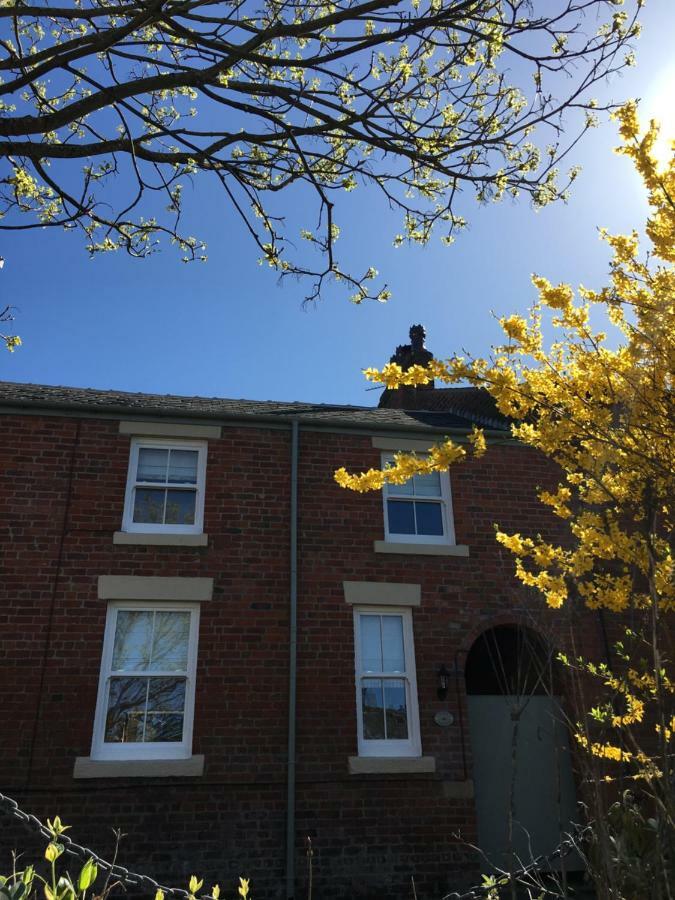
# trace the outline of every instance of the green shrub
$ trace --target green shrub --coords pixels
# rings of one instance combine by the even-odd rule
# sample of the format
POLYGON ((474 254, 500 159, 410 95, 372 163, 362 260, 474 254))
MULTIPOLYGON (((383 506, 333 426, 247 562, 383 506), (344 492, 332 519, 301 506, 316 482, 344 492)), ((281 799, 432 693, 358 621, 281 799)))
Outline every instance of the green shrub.
MULTIPOLYGON (((87 900, 87 895, 91 894, 92 900, 105 900, 117 888, 123 887, 122 882, 114 878, 109 871, 104 870, 105 880, 95 888, 99 873, 99 867, 91 857, 86 861, 75 879, 67 872, 59 874, 56 863, 66 850, 59 838, 70 827, 63 824, 58 816, 52 821, 47 819, 47 827, 52 837, 44 852, 44 858, 48 864, 47 876, 41 875, 33 864, 21 869, 17 868, 16 857, 11 875, 0 875, 0 900, 54 900, 87 900)), ((186 900, 197 900, 197 893, 202 889, 203 881, 192 875, 188 886, 186 900)), ((248 879, 239 878, 238 894, 241 900, 250 900, 248 879)), ((208 895, 202 895, 201 900, 220 900, 220 886, 215 884, 208 895)), ((165 892, 158 887, 154 900, 164 900, 165 892)))

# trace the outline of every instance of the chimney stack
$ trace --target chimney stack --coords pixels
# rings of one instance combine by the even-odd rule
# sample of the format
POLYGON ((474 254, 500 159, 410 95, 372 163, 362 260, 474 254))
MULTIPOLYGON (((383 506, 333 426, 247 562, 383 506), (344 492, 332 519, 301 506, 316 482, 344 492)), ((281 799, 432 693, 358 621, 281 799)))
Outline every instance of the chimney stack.
MULTIPOLYGON (((420 324, 411 326, 409 333, 410 337, 410 344, 397 346, 395 353, 390 357, 390 362, 398 364, 405 371, 416 365, 426 366, 434 356, 425 346, 426 329, 420 324)), ((378 406, 383 408, 414 409, 424 408, 424 401, 420 394, 435 388, 435 383, 432 381, 427 384, 415 387, 407 386, 394 390, 385 389, 380 398, 378 406)))

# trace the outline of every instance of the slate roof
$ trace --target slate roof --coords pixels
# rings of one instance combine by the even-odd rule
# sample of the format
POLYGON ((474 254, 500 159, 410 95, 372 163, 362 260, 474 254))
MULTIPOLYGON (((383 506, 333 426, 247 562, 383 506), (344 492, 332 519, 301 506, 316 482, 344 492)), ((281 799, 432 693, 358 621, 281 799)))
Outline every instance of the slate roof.
POLYGON ((293 402, 263 401, 120 392, 111 390, 0 382, 0 407, 15 409, 40 409, 64 412, 73 411, 91 414, 102 413, 128 416, 141 415, 159 417, 235 420, 255 419, 270 422, 289 422, 295 417, 303 424, 331 427, 420 432, 455 430, 465 430, 475 423, 506 431, 505 421, 489 421, 477 411, 449 409, 427 410, 407 410, 293 402))

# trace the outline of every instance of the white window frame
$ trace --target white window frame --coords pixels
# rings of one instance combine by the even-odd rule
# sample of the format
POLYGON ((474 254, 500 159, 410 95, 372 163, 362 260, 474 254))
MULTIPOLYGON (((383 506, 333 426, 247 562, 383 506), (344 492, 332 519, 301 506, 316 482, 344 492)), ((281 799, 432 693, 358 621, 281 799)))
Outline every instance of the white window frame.
POLYGON ((198 604, 172 603, 163 602, 115 601, 108 605, 91 752, 91 759, 107 760, 182 759, 191 758, 194 714, 196 667, 200 608, 198 604), (109 681, 112 676, 111 668, 118 611, 130 609, 137 611, 174 611, 190 613, 190 625, 183 725, 183 738, 181 742, 133 743, 106 742, 104 738, 107 710, 109 681))
POLYGON ((422 752, 419 721, 419 712, 413 634, 412 611, 398 606, 359 606, 354 608, 355 671, 358 755, 362 757, 380 757, 417 758, 422 756, 422 752), (404 681, 406 688, 406 705, 408 717, 408 739, 365 740, 363 733, 363 724, 361 686, 361 678, 375 678, 383 676, 362 672, 360 630, 360 619, 362 615, 393 615, 402 618, 404 648, 405 674, 391 673, 388 677, 404 681))
MULTIPOLYGON (((438 473, 440 477, 441 494, 438 498, 410 497, 410 501, 419 502, 440 503, 443 529, 443 535, 398 534, 389 532, 388 499, 406 500, 402 495, 389 495, 389 485, 385 483, 382 492, 385 541, 392 543, 410 543, 448 545, 455 545, 455 537, 451 490, 449 473, 446 469, 438 473)), ((382 468, 394 462, 394 454, 390 452, 384 452, 381 458, 382 468)))
POLYGON ((206 441, 197 441, 133 437, 131 442, 122 528, 124 532, 132 533, 203 534, 203 522, 207 445, 206 441), (195 520, 194 525, 138 523, 133 521, 135 493, 137 487, 159 487, 158 483, 138 482, 137 478, 139 450, 146 447, 173 450, 196 450, 198 454, 195 507, 195 520))

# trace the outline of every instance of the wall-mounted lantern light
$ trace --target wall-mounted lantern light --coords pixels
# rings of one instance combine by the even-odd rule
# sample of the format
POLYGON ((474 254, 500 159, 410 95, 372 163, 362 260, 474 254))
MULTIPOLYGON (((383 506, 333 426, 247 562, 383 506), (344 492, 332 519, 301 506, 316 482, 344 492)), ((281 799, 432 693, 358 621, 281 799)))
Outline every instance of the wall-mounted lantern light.
POLYGON ((444 700, 446 699, 449 687, 451 674, 444 664, 440 666, 437 674, 438 680, 437 695, 439 700, 444 700))

